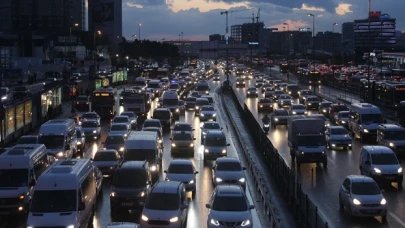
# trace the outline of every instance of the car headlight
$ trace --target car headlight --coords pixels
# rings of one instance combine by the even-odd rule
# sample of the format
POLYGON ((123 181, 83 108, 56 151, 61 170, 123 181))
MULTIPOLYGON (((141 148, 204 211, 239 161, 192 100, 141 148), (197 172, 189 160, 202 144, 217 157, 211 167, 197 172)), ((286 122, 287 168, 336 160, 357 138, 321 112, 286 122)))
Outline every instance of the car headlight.
POLYGON ((308 112, 306 111, 304 111, 304 114, 308 114, 308 112))
POLYGON ((375 173, 381 173, 381 170, 377 168, 375 168, 373 169, 375 173))
POLYGON ((222 154, 225 154, 226 153, 226 149, 223 149, 222 152, 222 154))
POLYGON ((199 113, 201 114, 199 115, 203 117, 205 115, 203 113, 199 113))
POLYGON ((193 184, 194 182, 194 180, 192 180, 188 182, 190 183, 188 184, 193 184))
POLYGON ((199 106, 197 106, 194 108, 198 110, 199 108, 199 106))
POLYGON ((297 114, 294 110, 293 113, 293 114, 297 114))
POLYGON ((157 169, 155 165, 154 165, 150 167, 150 171, 156 171, 157 169))
POLYGON ((369 133, 370 132, 366 129, 363 129, 364 134, 365 133, 369 133))
POLYGON ((110 194, 110 197, 116 197, 117 195, 113 190, 110 194))
POLYGON ((356 205, 361 205, 361 203, 358 199, 354 198, 353 200, 353 204, 356 205))
POLYGON ((162 143, 162 140, 160 139, 157 141, 160 143, 162 143))
POLYGON ((74 225, 70 225, 65 228, 74 228, 74 225))
POLYGON ((325 108, 324 110, 323 108, 322 112, 326 112, 325 108))
POLYGON ((241 225, 242 227, 250 225, 250 220, 249 219, 244 221, 241 223, 241 225))
POLYGON ((342 120, 341 123, 344 124, 347 122, 342 120))
POLYGON ((204 150, 205 153, 209 153, 209 150, 207 149, 204 150))
POLYGON ((172 147, 176 147, 176 144, 174 143, 171 144, 172 147))
POLYGON ((279 121, 279 119, 277 118, 275 118, 275 121, 279 121))
POLYGON ((216 113, 215 114, 214 112, 213 117, 216 117, 216 113))
POLYGON ((63 152, 59 152, 55 155, 58 157, 63 157, 64 155, 64 153, 63 152))
POLYGON ((386 203, 386 202, 385 198, 383 198, 380 203, 381 205, 385 205, 386 203))
POLYGON ((82 143, 83 142, 77 141, 77 145, 81 145, 82 143))
POLYGON ((203 135, 206 135, 208 133, 204 132, 203 131, 203 135))
POLYGON ((263 106, 264 105, 260 105, 261 109, 263 106))
POLYGON ((191 142, 190 147, 194 147, 194 144, 192 143, 191 142))
POLYGON ((214 219, 212 219, 211 218, 210 223, 215 226, 219 226, 220 225, 218 220, 214 219))
POLYGON ((390 148, 391 147, 394 147, 395 145, 395 144, 391 142, 392 143, 389 143, 390 148))
POLYGON ((141 218, 143 221, 147 221, 150 219, 148 217, 143 214, 142 214, 141 218))
POLYGON ((241 178, 240 177, 239 182, 244 183, 245 182, 245 178, 241 178))
POLYGON ((178 108, 174 111, 179 112, 179 109, 178 108))
POLYGON ((222 182, 222 179, 217 177, 215 180, 217 182, 222 182))
POLYGON ((120 147, 119 150, 121 152, 123 152, 125 148, 124 147, 120 147))
POLYGON ((399 168, 398 169, 398 173, 402 173, 403 169, 402 171, 402 167, 401 167, 399 168))
POLYGON ((124 134, 124 137, 127 137, 127 134, 124 134))
POLYGON ((93 133, 96 134, 98 132, 95 130, 93 130, 93 133))
POLYGON ((308 103, 308 105, 313 105, 310 103, 308 103))
POLYGON ((177 216, 172 218, 169 220, 171 223, 174 223, 178 221, 178 217, 177 216))

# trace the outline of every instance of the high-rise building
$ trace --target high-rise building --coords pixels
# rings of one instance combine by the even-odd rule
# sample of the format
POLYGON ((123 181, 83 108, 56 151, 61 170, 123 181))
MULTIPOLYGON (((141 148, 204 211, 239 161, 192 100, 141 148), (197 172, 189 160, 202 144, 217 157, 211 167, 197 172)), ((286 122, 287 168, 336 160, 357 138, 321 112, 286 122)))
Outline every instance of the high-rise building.
POLYGON ((233 41, 233 43, 241 44, 242 42, 242 25, 232 25, 231 28, 231 37, 233 41))
POLYGON ((339 33, 335 33, 328 31, 326 32, 318 32, 316 36, 314 38, 314 48, 318 53, 333 54, 335 55, 340 54, 341 50, 341 34, 339 33))
POLYGON ((383 50, 388 49, 392 47, 396 44, 396 19, 392 18, 386 14, 382 15, 380 11, 370 12, 369 19, 354 20, 354 43, 355 49, 361 51, 366 52, 376 50, 383 50))
POLYGON ((4 0, 0 1, 0 31, 8 31, 12 30, 12 0, 4 0))
POLYGON ((284 31, 272 32, 270 35, 268 52, 275 54, 287 55, 290 54, 297 54, 304 55, 308 52, 306 51, 311 48, 311 43, 312 31, 300 30, 298 31, 284 31))
POLYGON ((241 30, 242 36, 241 43, 246 44, 250 42, 259 42, 259 33, 260 29, 264 28, 264 23, 262 22, 258 22, 260 23, 246 23, 242 24, 242 28, 241 30))
MULTIPOLYGON (((89 26, 88 30, 94 32, 100 30, 104 36, 108 37, 114 49, 118 49, 118 45, 122 40, 122 0, 88 0, 88 24, 89 26)), ((138 26, 137 23, 134 24, 136 30, 138 26)))
POLYGON ((345 52, 352 52, 354 49, 354 22, 346 22, 342 24, 342 48, 343 48, 345 52))
POLYGON ((209 41, 218 41, 220 43, 225 43, 226 40, 224 35, 218 34, 213 34, 209 36, 209 41))
POLYGON ((70 9, 71 23, 74 24, 78 23, 78 26, 73 26, 72 28, 73 30, 77 30, 86 31, 87 18, 86 17, 86 4, 87 0, 73 0, 71 3, 70 9))

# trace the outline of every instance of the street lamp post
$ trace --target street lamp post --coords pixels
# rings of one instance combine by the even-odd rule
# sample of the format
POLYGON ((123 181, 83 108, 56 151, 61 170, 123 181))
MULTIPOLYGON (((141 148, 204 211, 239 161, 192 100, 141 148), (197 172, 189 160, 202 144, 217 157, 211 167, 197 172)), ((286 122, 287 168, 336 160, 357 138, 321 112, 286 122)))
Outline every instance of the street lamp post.
POLYGON ((99 30, 95 31, 94 30, 93 39, 93 55, 94 67, 96 67, 96 35, 100 35, 103 33, 99 30))
MULTIPOLYGON (((73 23, 75 24, 70 25, 69 30, 69 49, 68 47, 69 52, 71 51, 72 41, 72 26, 76 27, 80 25, 77 23, 73 23)), ((71 113, 75 113, 74 102, 73 85, 72 83, 71 87, 72 85, 72 89, 71 106, 71 113)), ((70 69, 70 78, 72 75, 72 69, 70 69)), ((70 53, 69 54, 70 56, 70 53)))
MULTIPOLYGON (((337 27, 338 23, 333 23, 332 26, 332 40, 333 44, 332 42, 333 47, 333 51, 332 55, 333 55, 332 61, 332 65, 336 64, 335 63, 335 46, 334 33, 334 29, 336 25, 337 27)), ((334 74, 334 69, 333 72, 334 74)))
POLYGON ((141 28, 142 24, 140 22, 138 25, 138 37, 140 41, 141 39, 141 28))
MULTIPOLYGON (((314 59, 314 44, 315 28, 315 15, 311 13, 309 13, 306 15, 312 17, 313 21, 312 32, 312 46, 311 44, 312 52, 312 56, 314 59)), ((316 80, 313 79, 315 78, 311 78, 312 81, 314 94, 316 93, 316 80)), ((315 75, 315 61, 313 64, 313 75, 315 75)))

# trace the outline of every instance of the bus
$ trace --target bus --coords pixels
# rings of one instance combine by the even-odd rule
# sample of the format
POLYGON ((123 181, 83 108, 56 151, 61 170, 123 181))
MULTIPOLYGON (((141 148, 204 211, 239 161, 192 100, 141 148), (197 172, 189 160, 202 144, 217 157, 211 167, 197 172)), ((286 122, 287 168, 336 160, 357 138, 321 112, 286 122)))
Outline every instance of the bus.
POLYGON ((93 92, 92 95, 91 99, 92 111, 96 112, 100 117, 107 118, 112 118, 115 116, 117 109, 118 106, 117 91, 115 88, 109 87, 100 87, 93 92))
POLYGON ((288 63, 284 62, 280 64, 280 73, 288 73, 289 69, 289 67, 288 63))
POLYGON ((376 99, 377 101, 387 105, 396 107, 401 101, 405 101, 405 83, 387 82, 383 83, 376 83, 375 87, 376 99))
POLYGON ((127 94, 123 97, 123 101, 124 111, 131 111, 135 113, 141 120, 146 119, 148 111, 149 111, 148 105, 150 102, 148 98, 146 93, 133 93, 131 94, 127 94))

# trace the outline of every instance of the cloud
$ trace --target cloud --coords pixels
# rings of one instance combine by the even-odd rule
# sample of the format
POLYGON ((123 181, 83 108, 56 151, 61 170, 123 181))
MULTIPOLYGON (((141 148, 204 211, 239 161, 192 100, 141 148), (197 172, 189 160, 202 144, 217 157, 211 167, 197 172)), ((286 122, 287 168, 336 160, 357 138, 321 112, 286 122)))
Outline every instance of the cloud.
POLYGON ((315 11, 324 12, 325 10, 326 9, 322 8, 311 6, 306 5, 308 4, 303 3, 301 7, 302 8, 294 8, 292 9, 296 11, 300 10, 311 11, 315 11))
POLYGON ((287 29, 292 30, 298 30, 300 28, 307 27, 310 25, 307 22, 300 20, 295 21, 291 20, 287 20, 278 24, 271 25, 270 27, 273 28, 278 28, 278 31, 282 31, 286 30, 287 32, 287 29), (286 23, 288 24, 288 26, 283 24, 286 23), (285 29, 283 28, 284 26, 285 28, 285 29))
MULTIPOLYGON (((166 0, 123 0, 123 4, 124 4, 129 7, 132 7, 136 5, 141 6, 156 6, 167 5, 167 4, 166 0)), ((138 6, 137 8, 139 8, 138 6)))
POLYGON ((344 15, 348 13, 352 13, 351 9, 350 9, 352 5, 353 4, 344 3, 340 3, 335 9, 336 14, 340 15, 344 15))
POLYGON ((127 5, 125 6, 138 8, 143 8, 143 6, 139 4, 128 2, 127 2, 123 4, 127 5))
POLYGON ((170 3, 170 7, 169 7, 172 11, 177 13, 178 12, 182 10, 188 10, 193 8, 197 8, 202 12, 206 12, 217 9, 222 9, 227 10, 231 8, 238 7, 244 7, 248 8, 248 4, 244 2, 236 3, 215 2, 209 3, 207 5, 207 0, 192 0, 184 1, 172 0, 170 3))

